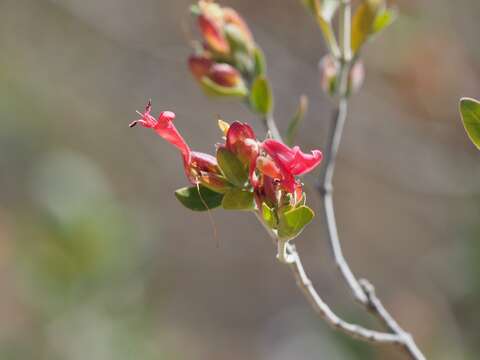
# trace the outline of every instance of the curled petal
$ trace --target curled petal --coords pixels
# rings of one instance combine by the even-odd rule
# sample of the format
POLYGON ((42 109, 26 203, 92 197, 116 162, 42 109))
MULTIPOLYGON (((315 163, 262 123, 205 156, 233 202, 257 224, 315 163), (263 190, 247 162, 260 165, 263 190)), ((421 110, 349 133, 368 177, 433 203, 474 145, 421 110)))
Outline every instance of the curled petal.
POLYGON ((204 15, 200 15, 198 18, 199 27, 206 42, 210 49, 218 53, 223 54, 228 54, 230 51, 230 47, 228 42, 222 32, 221 28, 212 20, 208 17, 204 15))
POLYGON ((309 172, 319 165, 322 159, 322 153, 318 150, 314 150, 309 154, 302 152, 298 146, 291 148, 276 140, 269 139, 264 141, 262 146, 266 153, 272 157, 277 164, 281 167, 283 171, 289 174, 298 176, 309 172))

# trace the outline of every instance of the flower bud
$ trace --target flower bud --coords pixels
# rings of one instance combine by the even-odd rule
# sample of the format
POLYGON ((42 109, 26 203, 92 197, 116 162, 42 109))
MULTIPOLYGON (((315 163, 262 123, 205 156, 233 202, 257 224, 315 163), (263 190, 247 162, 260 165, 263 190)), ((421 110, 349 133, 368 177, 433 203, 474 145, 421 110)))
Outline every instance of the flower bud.
POLYGON ((243 81, 241 76, 239 72, 229 64, 221 63, 214 64, 210 69, 209 74, 209 78, 214 82, 219 85, 226 87, 233 87, 239 85, 243 81))
POLYGON ((220 193, 224 193, 230 189, 231 189, 231 186, 227 180, 223 176, 213 173, 202 172, 197 177, 198 181, 204 186, 216 192, 220 193))
POLYGON ((235 45, 242 47, 250 51, 255 47, 255 45, 252 34, 246 23, 243 19, 234 9, 230 8, 223 8, 223 18, 225 25, 224 29, 228 36, 235 45))
POLYGON ((197 80, 201 80, 201 78, 208 75, 213 64, 213 61, 209 59, 204 56, 198 55, 193 55, 189 57, 188 62, 189 67, 191 72, 197 80))
MULTIPOLYGON (((319 63, 320 78, 321 86, 324 92, 332 96, 336 95, 339 91, 340 71, 341 66, 338 61, 334 59, 331 55, 327 55, 321 59, 319 63)), ((350 70, 348 82, 347 94, 350 95, 356 93, 361 87, 363 83, 365 74, 363 63, 358 59, 353 65, 350 70)))
POLYGON ((228 55, 230 52, 230 46, 223 33, 223 29, 214 21, 208 17, 204 15, 199 15, 198 20, 199 26, 203 37, 209 49, 213 51, 222 55, 228 55))
POLYGON ((258 156, 259 151, 259 147, 253 130, 249 125, 238 122, 233 122, 230 126, 226 136, 226 145, 227 149, 236 155, 242 163, 246 165, 250 165, 253 160, 258 156))

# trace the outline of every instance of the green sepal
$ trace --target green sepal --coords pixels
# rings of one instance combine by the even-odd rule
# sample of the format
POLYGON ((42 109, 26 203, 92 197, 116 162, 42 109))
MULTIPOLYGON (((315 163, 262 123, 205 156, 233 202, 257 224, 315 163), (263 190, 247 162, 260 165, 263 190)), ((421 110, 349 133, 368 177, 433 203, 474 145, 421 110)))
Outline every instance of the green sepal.
POLYGON ((480 150, 480 102, 474 99, 470 98, 461 98, 459 108, 464 127, 468 136, 474 145, 480 150))
POLYGON ((250 53, 252 49, 249 49, 249 45, 242 32, 236 25, 226 24, 224 27, 224 31, 228 42, 233 52, 239 52, 250 53))
POLYGON ((236 186, 241 188, 244 187, 248 179, 248 170, 238 158, 231 152, 224 147, 220 147, 217 151, 217 161, 220 168, 226 179, 231 183, 236 186))
POLYGON ((267 115, 271 112, 273 105, 273 98, 270 86, 267 79, 264 75, 259 75, 254 81, 251 89, 250 98, 250 104, 253 110, 263 115, 267 115))
POLYGON ((213 191, 199 184, 198 187, 187 187, 179 189, 175 191, 175 195, 181 204, 187 208, 194 211, 205 211, 213 209, 218 207, 222 204, 222 200, 224 195, 213 191))
POLYGON ((315 215, 312 209, 304 205, 300 206, 284 212, 280 212, 279 217, 278 234, 280 239, 284 241, 293 239, 299 235, 308 223, 312 221, 315 215))
POLYGON ((248 94, 248 90, 243 81, 241 81, 238 85, 231 87, 227 87, 219 85, 214 82, 208 77, 205 76, 200 79, 200 83, 204 92, 208 95, 212 96, 233 97, 246 97, 248 94))
POLYGON ((224 195, 222 203, 222 207, 227 210, 234 210, 251 211, 255 209, 254 195, 253 192, 246 190, 236 188, 230 190, 224 195))
POLYGON ((268 227, 272 229, 276 229, 278 224, 277 218, 274 209, 270 208, 266 203, 262 203, 262 216, 265 223, 268 227))

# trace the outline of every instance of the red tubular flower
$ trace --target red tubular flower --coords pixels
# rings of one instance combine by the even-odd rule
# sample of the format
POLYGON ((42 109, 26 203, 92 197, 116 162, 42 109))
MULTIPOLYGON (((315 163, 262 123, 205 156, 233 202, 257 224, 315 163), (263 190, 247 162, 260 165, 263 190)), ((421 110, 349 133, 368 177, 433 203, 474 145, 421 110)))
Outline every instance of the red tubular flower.
POLYGON ((276 140, 268 139, 263 142, 262 147, 267 154, 272 158, 279 167, 282 173, 283 177, 282 181, 287 190, 292 194, 295 190, 295 184, 296 184, 294 176, 297 176, 305 174, 309 172, 319 165, 322 159, 322 153, 318 150, 313 150, 311 154, 303 153, 298 146, 291 148, 276 140))
POLYGON ((132 122, 129 126, 133 127, 139 124, 146 128, 152 128, 160 136, 179 149, 186 163, 190 163, 191 151, 189 147, 183 138, 173 124, 173 120, 175 119, 175 114, 170 111, 161 112, 157 121, 150 113, 152 108, 151 101, 149 101, 146 106, 144 113, 137 112, 142 118, 132 122))
POLYGON ((161 112, 157 121, 151 114, 151 100, 147 105, 144 113, 139 113, 142 118, 132 122, 129 126, 133 127, 139 124, 144 127, 153 129, 156 133, 178 149, 181 153, 183 160, 185 173, 187 177, 192 184, 196 184, 199 182, 215 191, 221 192, 228 186, 226 181, 220 176, 221 172, 217 162, 216 158, 208 154, 199 152, 191 151, 188 145, 173 124, 175 116, 173 112, 167 111, 161 112))

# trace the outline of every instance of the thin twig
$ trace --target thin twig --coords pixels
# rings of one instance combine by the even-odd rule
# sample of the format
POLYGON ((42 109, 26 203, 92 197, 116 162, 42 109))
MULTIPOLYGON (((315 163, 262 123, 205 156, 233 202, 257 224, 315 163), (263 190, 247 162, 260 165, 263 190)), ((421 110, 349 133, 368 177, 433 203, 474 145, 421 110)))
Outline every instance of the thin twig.
MULTIPOLYGON (((359 325, 350 323, 342 319, 332 311, 332 310, 323 300, 314 287, 311 281, 308 277, 304 268, 300 257, 294 245, 290 244, 286 244, 286 248, 288 260, 286 263, 291 269, 297 284, 320 317, 326 321, 328 325, 335 329, 340 331, 353 338, 367 342, 402 345, 402 339, 397 335, 368 329, 359 325)), ((258 219, 270 236, 275 246, 278 245, 277 235, 266 225, 258 212, 255 213, 258 219)))
POLYGON ((272 114, 267 114, 265 118, 264 119, 264 123, 267 130, 273 138, 282 141, 282 137, 280 132, 277 126, 273 116, 272 114))
POLYGON ((425 356, 421 352, 410 334, 403 330, 393 317, 385 308, 375 293, 374 287, 366 280, 357 280, 343 254, 336 223, 333 200, 333 179, 337 155, 348 112, 348 98, 349 76, 352 63, 350 43, 351 11, 350 0, 342 0, 340 10, 340 35, 342 54, 340 61, 340 69, 338 89, 339 99, 338 109, 334 113, 332 128, 329 135, 325 156, 325 169, 320 178, 317 188, 323 199, 324 214, 328 238, 336 264, 345 281, 351 290, 353 297, 380 320, 384 326, 399 338, 401 344, 413 360, 425 360, 425 356))

